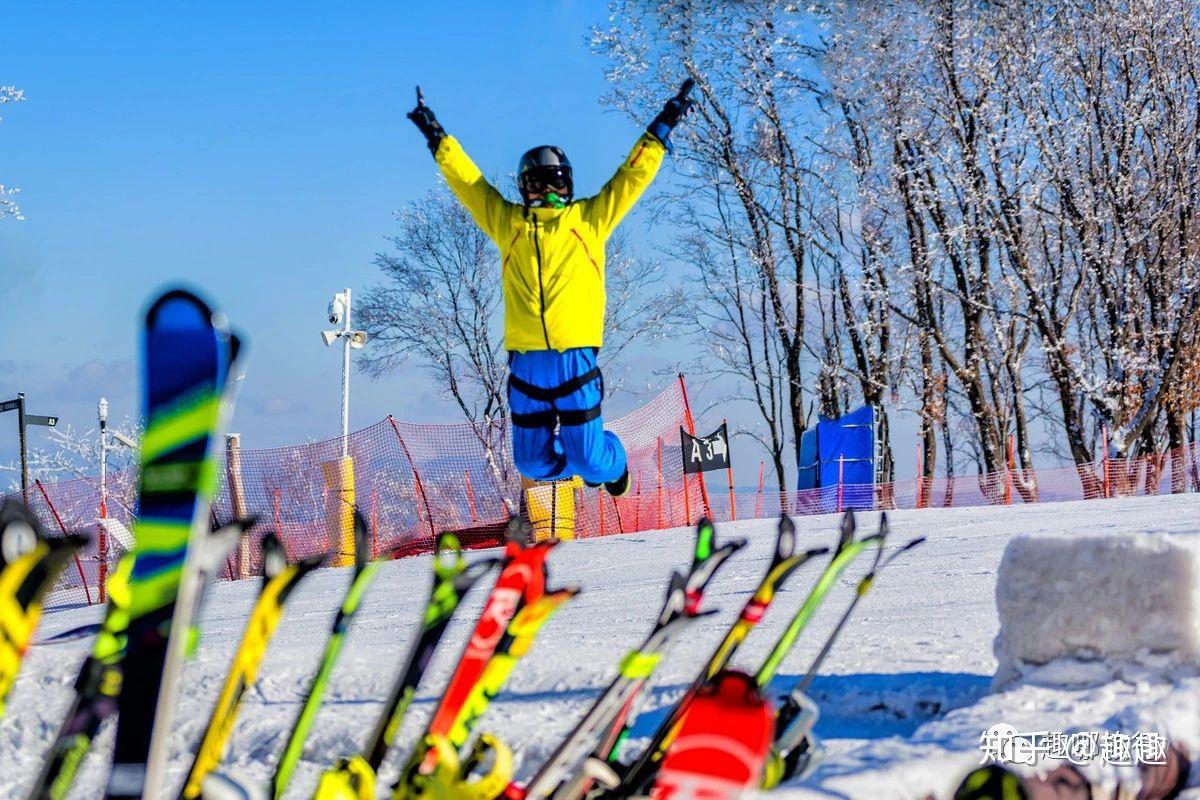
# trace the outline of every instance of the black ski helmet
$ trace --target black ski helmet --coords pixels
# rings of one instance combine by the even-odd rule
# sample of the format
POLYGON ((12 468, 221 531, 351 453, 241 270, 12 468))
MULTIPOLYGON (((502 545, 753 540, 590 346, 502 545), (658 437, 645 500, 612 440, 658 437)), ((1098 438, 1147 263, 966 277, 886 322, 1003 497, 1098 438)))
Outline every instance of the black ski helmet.
POLYGON ((564 151, 557 146, 543 145, 529 150, 521 156, 518 166, 518 184, 523 197, 528 204, 530 195, 538 194, 549 188, 564 203, 569 203, 573 195, 573 182, 571 165, 564 151))

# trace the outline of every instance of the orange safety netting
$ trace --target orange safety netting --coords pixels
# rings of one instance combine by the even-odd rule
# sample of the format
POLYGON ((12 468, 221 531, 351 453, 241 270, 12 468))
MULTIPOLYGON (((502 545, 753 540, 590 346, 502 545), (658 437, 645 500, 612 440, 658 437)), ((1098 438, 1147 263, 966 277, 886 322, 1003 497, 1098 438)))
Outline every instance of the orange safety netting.
MULTIPOLYGON (((888 484, 835 486, 799 492, 730 491, 725 474, 684 475, 678 427, 693 428, 682 379, 630 414, 607 423, 626 445, 632 482, 630 494, 615 501, 601 489, 575 489, 574 535, 579 538, 684 526, 706 513, 718 521, 775 516, 785 509, 793 514, 834 513, 846 508, 866 509, 981 506, 1200 491, 1200 444, 1151 457, 1036 470, 1010 470, 988 475, 898 481, 888 484)), ((430 551, 438 534, 454 530, 468 548, 499 544, 508 514, 505 500, 521 504, 521 483, 510 456, 508 431, 504 426, 419 425, 388 418, 348 436, 347 449, 353 464, 355 503, 369 521, 373 555, 409 555, 430 551)), ((342 459, 341 437, 326 441, 279 448, 232 451, 226 461, 221 492, 213 507, 213 523, 227 522, 240 512, 259 515, 257 530, 275 529, 291 558, 341 550, 342 543, 330 538, 329 515, 344 498, 329 486, 322 466, 342 459), (230 487, 240 484, 237 497, 230 487)), ((96 531, 100 502, 97 479, 82 478, 31 487, 29 501, 48 527, 96 531)), ((96 538, 74 566, 65 571, 48 605, 97 602, 102 572, 110 571, 124 549, 111 533, 96 538)), ((109 474, 107 514, 131 530, 134 519, 136 477, 128 471, 109 474)), ((227 559, 219 577, 229 579, 258 574, 261 558, 255 534, 227 559)))

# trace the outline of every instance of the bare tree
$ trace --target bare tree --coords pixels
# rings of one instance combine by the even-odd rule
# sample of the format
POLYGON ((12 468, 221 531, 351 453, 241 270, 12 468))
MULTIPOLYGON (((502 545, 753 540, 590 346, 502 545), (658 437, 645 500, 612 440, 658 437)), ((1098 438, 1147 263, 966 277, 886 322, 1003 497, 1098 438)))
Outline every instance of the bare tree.
POLYGON ((648 3, 619 0, 610 4, 610 27, 593 31, 592 46, 609 61, 608 77, 614 88, 607 101, 641 121, 684 74, 696 81, 699 98, 696 114, 675 135, 680 142, 674 160, 680 168, 673 192, 661 193, 660 209, 680 232, 677 250, 694 265, 701 293, 697 295, 694 332, 715 368, 738 379, 733 398, 752 402, 762 421, 758 437, 770 453, 780 487, 786 485, 784 464, 796 462, 800 438, 810 419, 805 404, 807 378, 802 363, 805 341, 806 290, 813 244, 805 227, 811 174, 805 159, 806 114, 812 112, 808 82, 790 56, 800 49, 801 28, 782 2, 723 4, 661 1, 648 3))
MULTIPOLYGON (((9 216, 19 220, 24 219, 18 205, 9 197, 19 191, 16 187, 9 187, 0 182, 0 219, 9 216)), ((0 85, 0 105, 12 102, 19 102, 25 99, 23 91, 13 86, 6 86, 0 85)))
POLYGON ((891 197, 908 251, 909 299, 893 309, 917 329, 922 418, 928 465, 937 406, 933 343, 956 381, 977 430, 973 443, 987 472, 1003 468, 1003 440, 1015 434, 1019 466, 1030 467, 1034 447, 1025 399, 1033 387, 1056 390, 1058 428, 1077 464, 1093 459, 1088 416, 1109 427, 1113 455, 1134 455, 1185 442, 1185 418, 1169 399, 1183 377, 1199 311, 1194 249, 1198 53, 1192 33, 1198 12, 1191 4, 1142 0, 1130 3, 980 4, 940 0, 847 8, 831 4, 826 75, 862 115, 889 130, 891 197), (1031 340, 1040 345, 1035 359, 1026 358, 1031 340))

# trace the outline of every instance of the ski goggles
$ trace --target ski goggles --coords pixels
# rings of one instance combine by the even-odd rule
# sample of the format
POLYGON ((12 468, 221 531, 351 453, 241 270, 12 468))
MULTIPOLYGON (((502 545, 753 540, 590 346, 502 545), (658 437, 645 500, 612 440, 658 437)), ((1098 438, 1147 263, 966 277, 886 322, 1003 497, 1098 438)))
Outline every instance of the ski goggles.
POLYGON ((521 187, 524 193, 530 196, 535 196, 550 192, 565 196, 571 193, 572 183, 571 169, 558 166, 543 166, 528 170, 521 175, 521 187))

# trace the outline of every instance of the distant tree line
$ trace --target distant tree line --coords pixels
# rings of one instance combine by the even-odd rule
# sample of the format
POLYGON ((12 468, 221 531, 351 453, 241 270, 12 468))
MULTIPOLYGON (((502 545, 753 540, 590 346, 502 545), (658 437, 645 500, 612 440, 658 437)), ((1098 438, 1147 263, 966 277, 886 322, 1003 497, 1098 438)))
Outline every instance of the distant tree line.
MULTIPOLYGON (((724 399, 747 403, 757 421, 744 426, 768 451, 781 487, 796 463, 800 436, 821 415, 833 417, 865 402, 881 409, 884 434, 897 408, 917 414, 925 477, 1004 470, 1008 437, 1015 437, 1015 467, 1028 469, 1039 451, 1076 463, 1161 452, 1195 439, 1195 409, 1200 399, 1200 30, 1197 4, 1189 0, 841 2, 816 3, 613 0, 607 25, 592 32, 591 46, 604 59, 611 90, 603 101, 643 123, 687 75, 697 80, 698 109, 677 132, 671 177, 652 190, 654 220, 674 233, 666 265, 685 289, 663 291, 659 266, 619 241, 610 257, 622 296, 617 343, 665 335, 690 335, 706 371, 733 388, 724 399)), ((505 415, 496 252, 442 190, 400 212, 394 251, 378 257, 386 280, 370 294, 365 313, 381 346, 369 352, 376 372, 414 355, 444 383, 470 420, 505 415)), ((883 479, 894 476, 894 455, 884 447, 883 479)), ((1036 496, 1032 478, 1017 488, 1036 496)))

